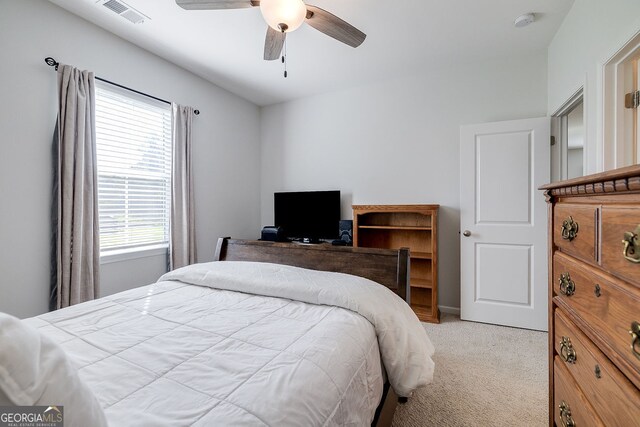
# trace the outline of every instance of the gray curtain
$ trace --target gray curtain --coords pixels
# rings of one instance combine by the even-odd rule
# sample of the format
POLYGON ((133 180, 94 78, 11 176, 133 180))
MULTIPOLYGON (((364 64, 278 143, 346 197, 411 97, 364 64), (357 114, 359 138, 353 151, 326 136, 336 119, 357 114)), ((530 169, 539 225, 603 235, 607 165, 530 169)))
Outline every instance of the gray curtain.
POLYGON ((169 269, 171 270, 195 263, 196 259, 195 226, 194 197, 192 171, 192 132, 193 108, 172 103, 172 144, 173 148, 172 161, 172 196, 170 226, 170 240, 169 269))
POLYGON ((57 187, 56 198, 57 211, 55 232, 56 236, 56 287, 55 291, 56 301, 55 308, 62 308, 96 298, 99 293, 99 237, 98 214, 95 121, 95 90, 93 73, 79 70, 73 67, 61 64, 58 69, 58 93, 59 107, 57 129, 57 161, 54 187, 57 187))

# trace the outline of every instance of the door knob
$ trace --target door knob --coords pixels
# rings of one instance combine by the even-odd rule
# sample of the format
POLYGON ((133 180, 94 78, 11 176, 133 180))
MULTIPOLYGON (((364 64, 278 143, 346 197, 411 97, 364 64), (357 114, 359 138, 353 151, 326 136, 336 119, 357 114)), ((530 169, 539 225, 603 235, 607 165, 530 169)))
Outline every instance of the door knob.
POLYGON ((469 230, 465 230, 462 234, 464 235, 462 236, 468 237, 472 234, 471 233, 469 230))

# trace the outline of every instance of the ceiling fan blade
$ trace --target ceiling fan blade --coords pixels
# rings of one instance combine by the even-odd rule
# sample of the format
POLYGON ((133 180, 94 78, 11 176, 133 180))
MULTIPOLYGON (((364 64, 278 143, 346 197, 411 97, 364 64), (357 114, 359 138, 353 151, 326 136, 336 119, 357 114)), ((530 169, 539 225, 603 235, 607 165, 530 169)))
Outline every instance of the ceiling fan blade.
POLYGON ((286 33, 284 32, 277 31, 270 27, 268 27, 265 41, 264 54, 264 59, 269 61, 279 59, 286 37, 286 33))
POLYGON ((247 8, 257 6, 259 6, 260 1, 242 0, 175 0, 177 5, 186 10, 205 10, 228 9, 234 9, 247 8))
POLYGON ((354 48, 359 46, 366 39, 366 34, 351 25, 345 21, 330 13, 316 6, 307 5, 307 18, 306 22, 314 28, 323 33, 333 38, 354 48))

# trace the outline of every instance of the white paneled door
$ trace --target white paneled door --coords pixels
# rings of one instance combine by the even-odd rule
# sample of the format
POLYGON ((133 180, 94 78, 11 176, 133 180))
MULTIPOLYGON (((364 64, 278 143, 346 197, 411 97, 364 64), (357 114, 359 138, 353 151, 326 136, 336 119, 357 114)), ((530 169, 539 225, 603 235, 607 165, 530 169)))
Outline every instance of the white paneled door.
POLYGON ((547 212, 545 199, 538 187, 549 182, 550 172, 550 123, 548 118, 529 119, 461 126, 460 158, 461 278, 461 319, 539 330, 547 330, 547 212))

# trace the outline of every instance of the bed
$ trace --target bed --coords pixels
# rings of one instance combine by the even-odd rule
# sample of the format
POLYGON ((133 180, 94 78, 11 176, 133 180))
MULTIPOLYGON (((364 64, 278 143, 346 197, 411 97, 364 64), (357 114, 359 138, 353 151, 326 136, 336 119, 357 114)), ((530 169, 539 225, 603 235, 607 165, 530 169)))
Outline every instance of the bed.
POLYGON ((214 262, 189 266, 166 274, 155 283, 23 321, 60 345, 103 409, 110 426, 200 425, 295 426, 332 425, 390 425, 398 395, 408 398, 415 389, 430 382, 433 374, 432 346, 421 325, 403 299, 408 298, 408 250, 397 251, 224 239, 218 240, 214 262))

